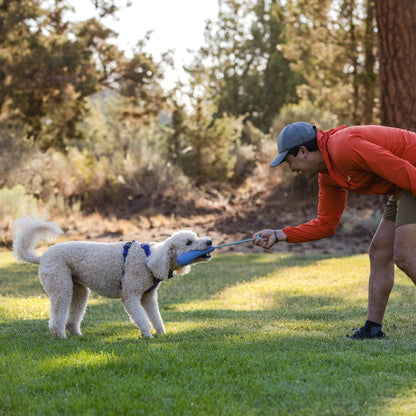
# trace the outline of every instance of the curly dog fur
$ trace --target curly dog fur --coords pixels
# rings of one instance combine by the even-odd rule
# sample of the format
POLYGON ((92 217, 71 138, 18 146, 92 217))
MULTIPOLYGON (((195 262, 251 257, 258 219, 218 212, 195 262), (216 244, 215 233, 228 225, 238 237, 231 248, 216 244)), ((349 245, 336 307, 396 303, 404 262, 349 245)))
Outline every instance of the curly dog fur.
MULTIPOLYGON (((125 242, 105 243, 74 241, 59 243, 50 247, 40 256, 34 251, 40 241, 57 236, 63 232, 56 223, 29 217, 22 217, 16 221, 16 231, 13 243, 14 255, 19 260, 39 264, 39 278, 50 299, 50 312, 49 329, 54 336, 66 339, 66 330, 72 335, 81 335, 80 325, 85 313, 90 290, 109 298, 120 298, 131 320, 140 330, 143 337, 152 337, 149 321, 157 334, 166 332, 159 310, 155 282, 172 277, 172 272, 182 275, 190 272, 190 265, 182 267, 178 265, 177 258, 180 254, 194 250, 205 250, 211 247, 213 241, 208 237, 198 237, 194 232, 185 230, 178 231, 164 241, 149 243, 150 255, 139 242, 133 242, 124 259, 123 252, 125 242)), ((209 260, 210 254, 194 261, 196 262, 209 260)))

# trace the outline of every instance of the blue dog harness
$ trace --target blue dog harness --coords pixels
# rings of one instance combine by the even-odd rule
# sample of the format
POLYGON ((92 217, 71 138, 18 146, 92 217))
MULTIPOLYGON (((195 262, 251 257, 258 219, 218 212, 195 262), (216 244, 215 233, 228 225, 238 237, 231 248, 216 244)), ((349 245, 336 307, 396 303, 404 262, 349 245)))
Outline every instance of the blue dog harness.
MULTIPOLYGON (((134 242, 136 241, 134 240, 130 242, 127 242, 123 247, 123 266, 122 275, 124 278, 125 270, 125 264, 126 260, 129 250, 134 242)), ((162 280, 153 277, 153 284, 149 289, 144 292, 144 294, 146 294, 154 290, 158 287, 162 280)), ((145 252, 147 258, 150 256, 151 252, 149 244, 143 243, 142 242, 141 247, 145 252)), ((169 278, 173 277, 173 274, 171 270, 169 273, 168 279, 169 278)), ((120 289, 122 289, 122 280, 120 280, 120 289)))

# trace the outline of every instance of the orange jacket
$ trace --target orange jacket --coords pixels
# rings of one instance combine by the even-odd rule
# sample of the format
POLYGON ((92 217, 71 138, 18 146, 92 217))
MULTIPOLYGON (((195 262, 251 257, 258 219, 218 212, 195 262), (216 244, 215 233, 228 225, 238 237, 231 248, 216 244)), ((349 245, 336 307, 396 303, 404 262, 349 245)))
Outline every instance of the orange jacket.
POLYGON ((326 131, 319 130, 317 135, 318 145, 327 168, 319 173, 319 191, 318 214, 317 218, 304 224, 294 227, 287 227, 283 229, 288 238, 288 243, 298 243, 316 240, 331 236, 335 233, 346 204, 348 191, 365 194, 380 194, 395 195, 401 190, 410 191, 416 198, 416 133, 400 129, 380 126, 363 126, 349 127, 341 126, 337 128, 326 131))

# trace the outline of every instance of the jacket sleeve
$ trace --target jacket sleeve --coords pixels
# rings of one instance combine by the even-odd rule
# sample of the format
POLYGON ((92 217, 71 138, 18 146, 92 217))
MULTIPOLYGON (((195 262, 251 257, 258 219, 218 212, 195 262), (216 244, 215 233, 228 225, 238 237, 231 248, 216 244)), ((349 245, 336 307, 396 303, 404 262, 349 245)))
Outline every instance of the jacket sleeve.
POLYGON ((318 214, 317 218, 306 223, 293 227, 287 227, 282 230, 287 236, 288 243, 300 243, 317 240, 332 236, 335 232, 338 226, 341 217, 346 205, 348 190, 339 187, 327 174, 319 173, 319 189, 318 214))

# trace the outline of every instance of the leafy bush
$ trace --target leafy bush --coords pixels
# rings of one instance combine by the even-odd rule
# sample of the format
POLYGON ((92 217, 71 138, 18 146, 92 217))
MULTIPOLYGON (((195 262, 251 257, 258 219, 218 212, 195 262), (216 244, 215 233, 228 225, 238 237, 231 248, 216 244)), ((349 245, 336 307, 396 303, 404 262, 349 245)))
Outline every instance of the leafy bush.
POLYGON ((28 195, 24 186, 22 185, 17 185, 10 189, 6 187, 0 190, 0 218, 12 217, 16 218, 22 215, 30 213, 37 214, 37 202, 36 198, 31 195, 28 195))
POLYGON ((200 98, 195 107, 195 111, 190 114, 176 110, 172 122, 172 153, 174 157, 174 163, 178 165, 188 177, 193 179, 196 185, 213 182, 220 183, 240 183, 246 176, 246 171, 251 171, 255 163, 257 146, 264 135, 249 123, 244 124, 244 116, 235 117, 224 114, 222 118, 215 118, 215 106, 200 98))
POLYGON ((327 111, 323 111, 317 108, 312 103, 305 101, 303 101, 298 104, 291 104, 283 107, 273 124, 273 131, 276 136, 284 126, 290 123, 301 121, 305 121, 310 123, 316 125, 318 129, 327 130, 336 127, 338 124, 338 120, 336 116, 327 111))
POLYGON ((113 97, 91 101, 91 115, 83 124, 84 134, 88 140, 68 142, 64 153, 51 149, 43 153, 35 142, 25 141, 20 137, 11 135, 5 128, 0 135, 0 143, 5 151, 0 155, 1 166, 0 186, 14 187, 19 184, 23 185, 27 193, 35 195, 49 214, 63 214, 75 211, 102 209, 106 207, 114 208, 136 197, 147 197, 164 193, 186 192, 189 188, 189 180, 180 169, 169 161, 167 155, 167 129, 156 123, 141 126, 127 121, 121 122, 117 117, 117 100, 113 97))
POLYGON ((27 194, 25 187, 22 185, 17 185, 12 188, 5 187, 0 190, 0 244, 5 245, 10 245, 12 238, 13 221, 17 218, 24 215, 29 214, 38 215, 37 199, 34 196, 27 194))

